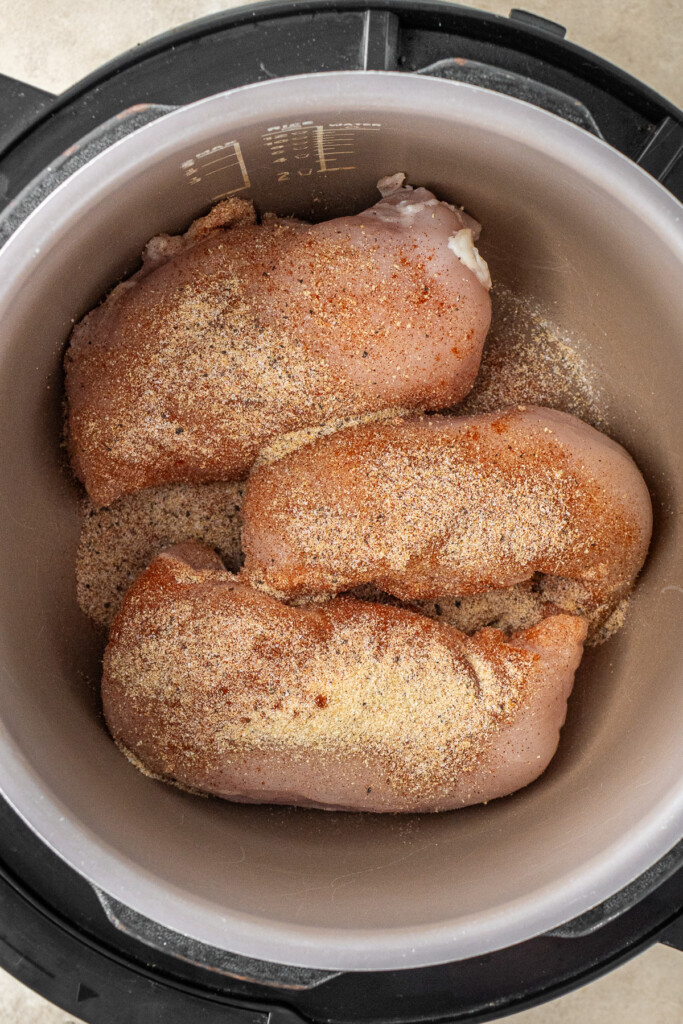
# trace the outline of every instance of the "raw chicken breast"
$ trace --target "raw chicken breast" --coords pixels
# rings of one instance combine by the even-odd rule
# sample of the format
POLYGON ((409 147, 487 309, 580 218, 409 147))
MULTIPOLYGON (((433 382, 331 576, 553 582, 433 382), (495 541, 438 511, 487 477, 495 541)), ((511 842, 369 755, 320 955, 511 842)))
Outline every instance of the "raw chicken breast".
POLYGON ((349 810, 405 812, 446 810, 503 796, 531 782, 542 773, 555 752, 587 626, 582 618, 556 614, 507 640, 501 631, 486 628, 472 637, 410 611, 344 598, 304 608, 289 607, 240 583, 208 548, 186 543, 159 555, 128 592, 112 629, 105 655, 102 694, 105 717, 115 741, 144 772, 185 787, 239 801, 295 804, 349 810))
POLYGON ((504 412, 461 417, 439 416, 404 419, 349 428, 321 438, 255 470, 248 483, 243 508, 243 545, 250 582, 283 597, 339 592, 368 582, 404 600, 479 593, 529 580, 537 572, 582 582, 589 601, 614 603, 627 593, 644 562, 651 534, 652 516, 648 489, 635 463, 621 446, 573 416, 549 409, 521 406, 504 412))
POLYGON ((472 245, 479 225, 456 208, 440 202, 427 190, 388 186, 390 194, 366 212, 314 225, 270 216, 257 225, 252 204, 235 198, 222 203, 181 237, 162 236, 149 242, 141 272, 122 284, 74 329, 66 356, 69 449, 73 467, 95 505, 107 505, 120 496, 154 485, 244 478, 262 446, 283 432, 389 409, 435 409, 459 401, 473 385, 490 319, 488 270, 472 245))

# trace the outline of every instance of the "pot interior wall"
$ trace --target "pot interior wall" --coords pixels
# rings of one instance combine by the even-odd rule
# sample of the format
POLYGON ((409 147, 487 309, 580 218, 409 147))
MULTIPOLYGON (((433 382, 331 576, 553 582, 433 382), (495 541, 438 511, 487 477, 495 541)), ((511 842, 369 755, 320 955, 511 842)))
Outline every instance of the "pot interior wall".
POLYGON ((55 195, 49 220, 39 210, 6 248, 1 323, 0 609, 3 743, 0 785, 32 826, 77 868, 141 912, 205 941, 269 959, 320 966, 387 967, 456 958, 526 937, 541 923, 558 923, 608 895, 644 867, 641 835, 657 820, 652 860, 677 838, 665 826, 681 802, 681 551, 677 499, 682 300, 671 242, 625 191, 618 173, 607 188, 582 167, 582 145, 592 154, 593 141, 541 114, 550 141, 568 131, 573 155, 563 161, 551 144, 536 145, 537 113, 500 97, 504 116, 475 89, 422 80, 409 98, 406 85, 377 86, 380 76, 364 76, 369 83, 348 99, 302 92, 287 117, 283 96, 259 85, 255 100, 199 104, 196 117, 152 125, 98 159, 97 183, 87 167, 55 195), (485 225, 480 246, 496 281, 535 299, 594 367, 605 396, 610 433, 632 452, 650 484, 655 508, 655 540, 624 629, 606 645, 585 654, 557 756, 541 780, 509 799, 439 816, 370 816, 239 805, 193 797, 141 776, 115 749, 99 716, 97 690, 101 642, 75 606, 74 562, 78 533, 78 491, 65 468, 60 448, 61 358, 70 327, 134 262, 150 235, 183 228, 223 192, 252 197, 260 210, 320 218, 358 210, 375 200, 377 178, 396 171, 465 207, 485 225))

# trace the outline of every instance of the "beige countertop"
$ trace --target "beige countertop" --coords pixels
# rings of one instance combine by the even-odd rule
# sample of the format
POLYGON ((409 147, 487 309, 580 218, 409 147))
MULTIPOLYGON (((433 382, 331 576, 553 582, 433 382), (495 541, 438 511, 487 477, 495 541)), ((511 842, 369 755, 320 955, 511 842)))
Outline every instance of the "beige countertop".
MULTIPOLYGON (((0 71, 52 92, 60 92, 107 60, 154 35, 198 17, 239 4, 226 0, 85 0, 0 0, 0 71)), ((679 0, 625 0, 603 3, 584 0, 519 0, 519 5, 567 26, 567 37, 624 68, 679 105, 683 105, 683 3, 679 0)), ((558 1000, 513 1017, 517 1024, 683 1024, 683 954, 657 945, 609 975, 558 1000)), ((0 970, 0 1024, 72 1024, 76 1019, 52 1006, 0 970)), ((475 3, 460 2, 506 16, 515 0, 479 0, 475 3)))

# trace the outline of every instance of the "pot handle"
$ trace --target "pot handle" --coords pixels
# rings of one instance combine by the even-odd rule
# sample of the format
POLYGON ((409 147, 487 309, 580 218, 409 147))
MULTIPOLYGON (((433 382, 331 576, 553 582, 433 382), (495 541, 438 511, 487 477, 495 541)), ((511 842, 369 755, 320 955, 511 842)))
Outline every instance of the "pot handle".
POLYGON ((440 60, 421 69, 417 73, 421 75, 441 78, 473 85, 510 96, 546 110, 586 130, 600 138, 604 138, 592 114, 582 102, 555 88, 515 72, 467 58, 456 57, 440 60))
POLYGON ((43 112, 55 98, 54 94, 0 73, 0 152, 13 139, 23 132, 30 122, 43 112))

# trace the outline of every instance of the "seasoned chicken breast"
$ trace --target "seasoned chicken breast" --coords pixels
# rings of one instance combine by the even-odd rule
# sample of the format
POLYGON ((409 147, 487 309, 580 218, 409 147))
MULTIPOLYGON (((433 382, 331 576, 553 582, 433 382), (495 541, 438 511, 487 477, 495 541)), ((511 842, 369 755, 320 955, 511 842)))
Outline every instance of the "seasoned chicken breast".
POLYGON ((484 629, 472 637, 408 610, 341 598, 319 606, 289 607, 249 587, 225 570, 212 550, 186 543, 159 555, 128 592, 111 631, 105 655, 102 694, 105 717, 114 739, 142 771, 184 787, 238 801, 282 803, 350 810, 407 812, 448 810, 506 795, 538 778, 554 755, 587 628, 583 618, 556 614, 509 639, 496 629, 484 629))
POLYGON ((287 431, 389 409, 440 408, 460 400, 473 385, 490 319, 489 272, 473 245, 479 226, 459 209, 438 201, 428 190, 394 186, 374 207, 360 214, 313 225, 271 215, 257 225, 253 204, 235 198, 222 203, 181 237, 153 239, 146 248, 142 270, 118 287, 74 328, 65 360, 69 450, 73 468, 96 506, 108 505, 119 496, 147 487, 177 482, 209 482, 244 478, 262 446, 287 431))
POLYGON ((260 464, 249 480, 243 506, 243 545, 250 582, 282 597, 337 593, 368 582, 404 600, 482 593, 530 579, 538 572, 583 583, 589 603, 614 603, 626 594, 643 564, 650 542, 652 515, 648 489, 635 463, 621 446, 573 416, 546 408, 520 406, 503 412, 470 416, 438 416, 404 419, 349 428, 318 439, 273 462, 260 464))

